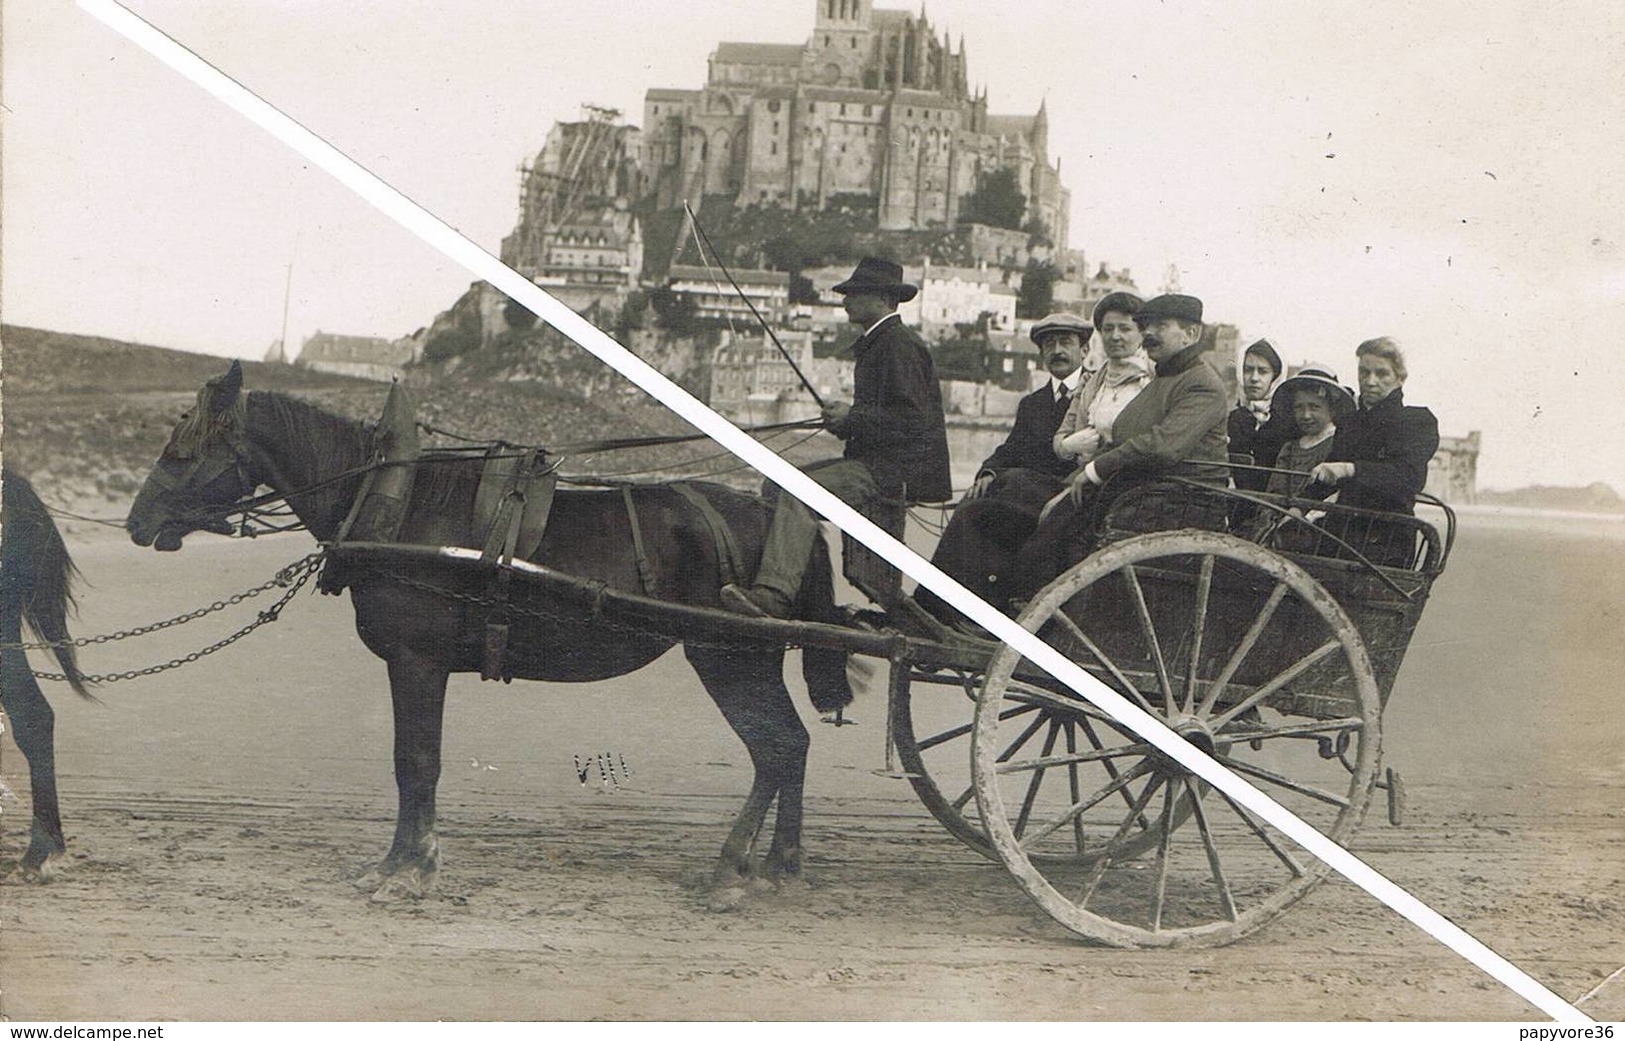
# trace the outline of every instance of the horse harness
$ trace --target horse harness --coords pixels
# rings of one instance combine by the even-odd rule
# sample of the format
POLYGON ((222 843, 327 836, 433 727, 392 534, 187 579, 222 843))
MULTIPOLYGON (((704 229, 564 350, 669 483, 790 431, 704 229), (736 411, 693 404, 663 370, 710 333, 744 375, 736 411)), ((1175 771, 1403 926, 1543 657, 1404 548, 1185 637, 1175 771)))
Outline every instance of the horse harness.
MULTIPOLYGON (((490 607, 485 626, 481 679, 511 682, 512 676, 505 666, 509 629, 508 617, 514 559, 530 559, 539 548, 556 491, 558 463, 531 449, 520 456, 494 455, 489 458, 476 497, 476 523, 486 516, 480 505, 481 497, 495 495, 495 486, 505 478, 507 485, 489 522, 481 562, 493 571, 485 601, 490 607)), ((721 584, 736 581, 741 569, 740 552, 735 535, 713 503, 689 481, 662 485, 681 496, 698 513, 713 541, 721 584)), ((622 484, 620 490, 630 529, 639 593, 655 599, 662 594, 643 534, 634 486, 622 484)))

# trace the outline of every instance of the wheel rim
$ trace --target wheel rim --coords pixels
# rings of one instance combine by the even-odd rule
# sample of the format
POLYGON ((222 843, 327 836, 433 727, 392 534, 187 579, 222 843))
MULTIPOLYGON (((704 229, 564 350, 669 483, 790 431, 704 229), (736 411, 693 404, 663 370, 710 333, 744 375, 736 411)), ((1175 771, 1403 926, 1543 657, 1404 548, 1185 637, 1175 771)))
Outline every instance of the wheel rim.
MULTIPOLYGON (((1018 621, 1338 843, 1346 843, 1364 817, 1380 760, 1380 698, 1366 650, 1352 621, 1319 583, 1298 565, 1244 540, 1213 532, 1177 531, 1139 536, 1107 547, 1065 573, 1033 599, 1018 621)), ((973 737, 973 779, 981 823, 1000 861, 1048 914, 1081 936, 1119 946, 1213 945, 1237 940, 1278 916, 1322 881, 1329 869, 1272 828, 1033 666, 1005 646, 992 659, 978 701, 973 737), (1089 741, 1001 757, 1012 737, 1010 710, 1035 700, 1089 741)))

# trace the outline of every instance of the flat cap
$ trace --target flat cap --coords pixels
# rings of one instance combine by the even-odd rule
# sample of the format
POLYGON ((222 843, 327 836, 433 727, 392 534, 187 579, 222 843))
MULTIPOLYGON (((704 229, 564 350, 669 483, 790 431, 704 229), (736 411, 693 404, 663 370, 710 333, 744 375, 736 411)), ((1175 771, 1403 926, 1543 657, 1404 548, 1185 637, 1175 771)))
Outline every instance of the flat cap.
POLYGON ((1045 333, 1069 331, 1077 333, 1082 340, 1087 342, 1093 333, 1093 327, 1080 316, 1065 312, 1056 312, 1046 316, 1033 325, 1030 331, 1030 338, 1034 344, 1038 344, 1045 333))
POLYGON ((1201 323, 1203 310, 1201 301, 1197 297, 1180 294, 1163 294, 1148 300, 1135 314, 1136 320, 1150 320, 1164 318, 1172 318, 1201 323))

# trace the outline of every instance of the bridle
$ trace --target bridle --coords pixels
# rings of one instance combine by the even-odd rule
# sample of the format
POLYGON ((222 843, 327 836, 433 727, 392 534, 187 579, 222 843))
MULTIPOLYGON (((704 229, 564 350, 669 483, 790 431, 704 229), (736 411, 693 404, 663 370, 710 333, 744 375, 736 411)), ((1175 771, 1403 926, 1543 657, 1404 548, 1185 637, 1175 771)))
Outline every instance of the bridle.
POLYGON ((175 431, 164 454, 164 460, 186 463, 177 473, 159 465, 150 472, 147 481, 159 491, 185 500, 194 497, 197 489, 211 486, 229 472, 235 480, 236 490, 229 504, 212 504, 178 513, 174 521, 188 523, 204 518, 203 530, 220 530, 226 516, 242 508, 258 486, 258 481, 251 476, 245 434, 245 406, 241 395, 230 405, 216 413, 208 411, 206 399, 212 388, 206 387, 199 395, 198 406, 175 431), (217 514, 220 524, 211 523, 217 514))

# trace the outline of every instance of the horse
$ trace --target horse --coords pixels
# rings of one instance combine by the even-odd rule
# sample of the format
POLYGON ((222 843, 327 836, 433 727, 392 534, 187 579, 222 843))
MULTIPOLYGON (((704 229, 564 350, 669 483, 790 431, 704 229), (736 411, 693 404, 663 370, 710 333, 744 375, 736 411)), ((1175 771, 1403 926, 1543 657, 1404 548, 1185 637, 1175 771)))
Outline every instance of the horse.
MULTIPOLYGON (((201 389, 197 406, 181 420, 133 503, 126 526, 135 544, 173 552, 192 531, 229 532, 225 519, 242 499, 265 485, 286 501, 304 527, 320 542, 331 543, 352 507, 371 457, 373 427, 281 393, 242 389, 242 368, 236 363, 201 389)), ((483 613, 436 585, 445 572, 350 567, 343 567, 360 639, 387 667, 393 712, 398 811, 395 833, 386 855, 357 882, 377 903, 419 898, 428 892, 439 869, 435 798, 441 763, 442 714, 449 674, 482 670, 483 613)), ((754 876, 777 882, 800 875, 803 788, 809 737, 783 680, 783 644, 717 647, 690 640, 683 651, 704 687, 749 752, 754 778, 714 869, 711 905, 720 909, 739 903, 754 876), (777 799, 771 847, 758 864, 756 838, 777 799)), ((649 578, 664 600, 719 609, 722 550, 703 513, 671 486, 641 484, 613 490, 559 488, 532 562, 618 590, 638 592, 649 578), (629 497, 641 532, 642 553, 635 551, 629 497)), ((681 641, 656 632, 632 631, 587 617, 567 619, 513 615, 506 668, 518 678, 556 682, 593 681, 631 674, 681 641)), ((482 467, 481 459, 431 450, 418 464, 397 541, 428 546, 483 546, 486 533, 474 530, 471 514, 482 467)), ((730 528, 743 562, 755 567, 770 517, 763 500, 713 484, 695 484, 730 528)), ((815 709, 830 712, 852 701, 842 652, 807 647, 802 669, 815 709)), ((837 620, 828 554, 817 553, 796 609, 808 621, 837 620)))
POLYGON ((66 854, 66 845, 60 818, 54 755, 54 715, 20 646, 24 621, 39 640, 49 642, 72 690, 89 699, 86 676, 80 671, 66 620, 74 601, 71 587, 77 571, 53 519, 28 481, 8 468, 0 470, 0 668, 0 704, 11 721, 14 740, 28 762, 32 797, 31 841, 20 862, 21 877, 26 881, 49 882, 53 873, 53 861, 66 854))

